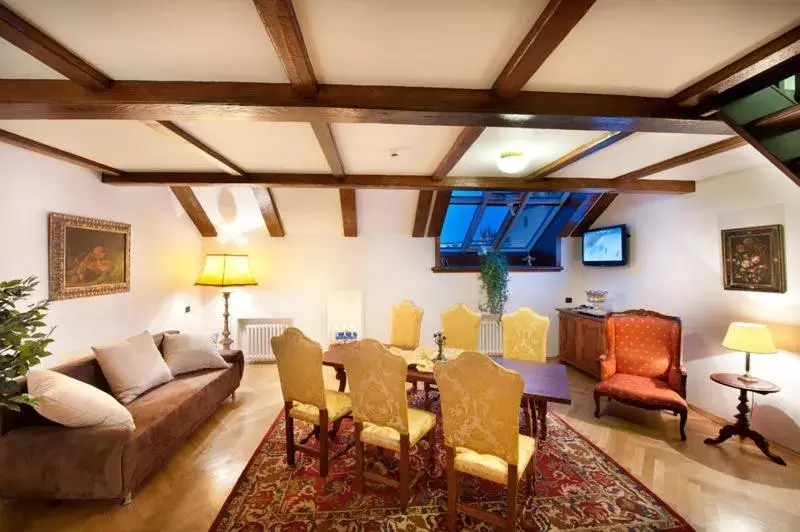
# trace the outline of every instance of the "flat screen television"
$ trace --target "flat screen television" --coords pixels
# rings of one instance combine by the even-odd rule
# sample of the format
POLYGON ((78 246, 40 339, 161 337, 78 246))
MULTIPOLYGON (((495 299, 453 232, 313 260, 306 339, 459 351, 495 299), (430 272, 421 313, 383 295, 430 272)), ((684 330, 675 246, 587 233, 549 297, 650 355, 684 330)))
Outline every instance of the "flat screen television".
POLYGON ((623 266, 628 264, 628 237, 627 226, 623 224, 589 230, 583 234, 582 245, 582 261, 585 266, 623 266))

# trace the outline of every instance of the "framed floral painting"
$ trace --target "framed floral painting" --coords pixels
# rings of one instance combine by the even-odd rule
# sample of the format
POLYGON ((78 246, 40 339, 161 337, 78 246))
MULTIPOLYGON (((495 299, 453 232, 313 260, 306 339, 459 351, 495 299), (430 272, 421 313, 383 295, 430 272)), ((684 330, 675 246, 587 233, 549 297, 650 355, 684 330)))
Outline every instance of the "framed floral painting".
POLYGON ((130 248, 131 226, 127 224, 77 216, 55 213, 49 213, 49 291, 50 299, 64 299, 93 296, 130 291, 130 248))
POLYGON ((722 250, 724 273, 724 289, 731 290, 770 292, 786 292, 786 271, 783 229, 782 225, 771 225, 727 230, 722 230, 722 250))

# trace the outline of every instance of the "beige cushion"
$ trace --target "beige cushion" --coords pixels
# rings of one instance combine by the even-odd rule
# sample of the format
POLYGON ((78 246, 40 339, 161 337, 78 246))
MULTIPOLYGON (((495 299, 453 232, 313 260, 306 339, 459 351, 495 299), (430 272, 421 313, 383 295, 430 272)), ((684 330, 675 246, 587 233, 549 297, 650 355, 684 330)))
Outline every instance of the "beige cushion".
POLYGON ((130 403, 140 395, 153 388, 170 381, 173 377, 168 366, 164 361, 150 333, 146 331, 117 344, 108 346, 93 347, 97 360, 108 383, 114 395, 124 404, 130 403))
POLYGON ((180 333, 182 334, 166 334, 162 346, 164 359, 173 376, 189 372, 205 369, 224 369, 230 365, 223 359, 211 335, 180 333))
POLYGON ((54 422, 69 427, 126 427, 134 430, 134 422, 130 412, 110 395, 86 383, 57 372, 46 370, 33 370, 27 374, 28 393, 38 398, 38 403, 33 408, 42 416, 54 422))

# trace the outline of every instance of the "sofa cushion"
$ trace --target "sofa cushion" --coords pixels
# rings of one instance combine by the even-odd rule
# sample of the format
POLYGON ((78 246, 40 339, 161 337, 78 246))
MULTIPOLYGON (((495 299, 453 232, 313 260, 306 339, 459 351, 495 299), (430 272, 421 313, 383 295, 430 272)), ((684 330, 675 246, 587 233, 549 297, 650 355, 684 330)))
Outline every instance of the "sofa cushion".
POLYGON ((45 370, 33 370, 28 373, 27 378, 28 392, 39 399, 34 409, 42 416, 56 423, 72 428, 89 427, 122 427, 133 429, 135 424, 129 411, 110 395, 90 385, 57 372, 45 370))
POLYGON ((141 396, 128 406, 136 425, 132 440, 125 450, 124 460, 125 486, 137 486, 144 478, 166 461, 171 454, 185 442, 189 435, 218 409, 220 404, 237 388, 240 378, 240 367, 233 365, 227 369, 203 371, 181 375, 163 386, 156 388, 141 396))
POLYGON ((667 382, 657 379, 626 374, 618 373, 613 376, 595 385, 595 392, 613 397, 623 401, 633 401, 647 404, 658 408, 671 409, 687 409, 687 403, 678 393, 670 388, 667 382))
POLYGON ((203 334, 193 334, 182 333, 165 335, 162 349, 165 361, 173 376, 203 369, 222 369, 228 367, 228 363, 223 359, 211 335, 203 334))
POLYGON ((98 362, 113 393, 123 404, 127 404, 143 393, 172 379, 172 375, 155 343, 151 334, 146 331, 117 344, 108 346, 93 347, 98 362))

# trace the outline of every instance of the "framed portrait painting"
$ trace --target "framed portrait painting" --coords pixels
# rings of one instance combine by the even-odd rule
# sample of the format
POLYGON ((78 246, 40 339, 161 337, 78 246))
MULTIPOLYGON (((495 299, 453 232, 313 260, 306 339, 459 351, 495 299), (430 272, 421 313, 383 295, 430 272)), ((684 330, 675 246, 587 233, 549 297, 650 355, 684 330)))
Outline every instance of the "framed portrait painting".
POLYGON ((722 249, 724 273, 724 289, 731 290, 786 293, 786 271, 783 229, 782 225, 771 225, 727 230, 722 230, 722 249))
POLYGON ((52 300, 95 296, 130 291, 130 248, 131 226, 127 224, 57 213, 49 213, 49 295, 52 300))

